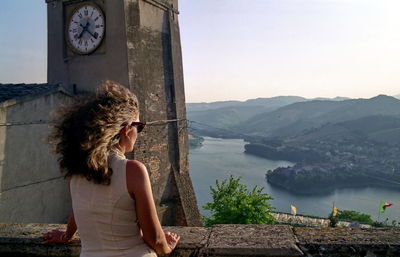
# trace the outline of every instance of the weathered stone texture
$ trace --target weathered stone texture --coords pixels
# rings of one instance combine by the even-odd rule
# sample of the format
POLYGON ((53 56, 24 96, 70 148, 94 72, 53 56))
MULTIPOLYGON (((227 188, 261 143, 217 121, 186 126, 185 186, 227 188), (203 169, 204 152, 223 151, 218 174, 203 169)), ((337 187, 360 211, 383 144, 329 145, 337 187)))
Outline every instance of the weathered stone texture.
POLYGON ((292 228, 289 226, 278 226, 256 225, 218 225, 213 227, 212 227, 208 243, 204 250, 205 255, 232 256, 302 256, 301 252, 296 245, 296 240, 292 232, 292 228))
POLYGON ((177 225, 200 226, 201 221, 193 188, 189 174, 188 161, 188 152, 185 103, 182 63, 178 18, 177 12, 172 10, 177 8, 178 0, 170 0, 157 1, 149 0, 115 0, 111 1, 97 0, 92 1, 102 8, 106 17, 106 37, 100 48, 90 55, 75 55, 64 48, 63 29, 63 20, 59 17, 66 16, 82 1, 52 0, 48 5, 49 29, 49 65, 48 78, 49 82, 62 84, 66 87, 71 88, 75 85, 78 91, 95 91, 96 87, 103 81, 109 79, 116 81, 128 87, 137 95, 140 107, 140 120, 145 121, 181 120, 149 125, 138 139, 134 153, 128 156, 143 162, 147 167, 149 172, 158 213, 163 225, 177 225))
MULTIPOLYGON (((159 207, 158 211, 164 225, 177 225, 200 226, 201 222, 200 215, 197 208, 197 204, 188 170, 188 152, 186 118, 181 51, 177 15, 167 8, 163 8, 150 1, 125 1, 125 17, 127 44, 129 84, 130 89, 138 95, 141 108, 141 119, 148 121, 167 120, 182 120, 148 126, 146 133, 139 137, 134 155, 135 159, 140 160, 148 166, 152 182, 155 200, 159 207)), ((165 3, 177 5, 177 1, 171 0, 165 3)))
POLYGON ((362 228, 323 228, 319 229, 303 228, 295 228, 294 230, 299 242, 299 246, 303 251, 308 253, 312 256, 330 256, 334 257, 345 256, 389 256, 400 256, 400 229, 384 228, 370 228, 366 229, 362 228))
MULTIPOLYGON (((181 240, 176 248, 170 256, 180 256, 185 257, 196 256, 284 256, 289 257, 299 256, 358 257, 381 257, 386 256, 391 257, 400 256, 400 228, 364 229, 334 228, 295 228, 288 226, 249 225, 218 225, 210 228, 198 227, 164 227, 165 231, 175 232, 181 236, 181 240)), ((65 225, 55 224, 0 224, 0 256, 9 257, 40 257, 44 256, 75 257, 79 256, 80 247, 79 236, 75 237, 72 243, 67 245, 60 244, 42 245, 40 236, 47 231, 54 229, 65 229, 65 225)))

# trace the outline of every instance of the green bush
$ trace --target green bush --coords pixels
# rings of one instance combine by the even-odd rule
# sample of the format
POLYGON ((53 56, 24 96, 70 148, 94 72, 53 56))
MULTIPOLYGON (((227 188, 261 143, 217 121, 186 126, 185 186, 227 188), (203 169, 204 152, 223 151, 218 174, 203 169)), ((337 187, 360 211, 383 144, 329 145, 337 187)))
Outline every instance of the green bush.
POLYGON ((331 212, 328 218, 330 221, 329 227, 330 226, 331 227, 336 227, 337 223, 338 223, 338 220, 337 216, 333 216, 333 212, 331 212))
POLYGON ((270 213, 273 209, 273 208, 268 201, 274 198, 263 192, 264 188, 256 186, 251 190, 250 190, 244 185, 240 183, 240 177, 236 178, 230 175, 229 179, 221 182, 216 181, 216 188, 210 187, 213 201, 203 206, 204 210, 211 210, 211 217, 205 217, 205 225, 210 226, 216 224, 274 224, 274 218, 270 213))
POLYGON ((339 210, 337 216, 335 217, 339 220, 350 221, 356 221, 360 223, 367 224, 372 224, 373 222, 373 221, 370 215, 366 214, 351 210, 339 210))
POLYGON ((375 227, 399 227, 400 225, 400 223, 395 220, 392 220, 390 223, 388 218, 387 217, 385 221, 373 221, 372 226, 375 227))

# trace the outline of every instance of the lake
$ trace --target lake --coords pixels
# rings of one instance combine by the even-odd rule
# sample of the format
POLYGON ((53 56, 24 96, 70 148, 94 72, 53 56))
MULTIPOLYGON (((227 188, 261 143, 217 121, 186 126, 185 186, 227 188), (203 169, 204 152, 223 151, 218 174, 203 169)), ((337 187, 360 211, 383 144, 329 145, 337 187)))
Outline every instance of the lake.
POLYGON ((369 214, 373 219, 382 221, 386 219, 400 221, 400 196, 398 191, 383 189, 385 188, 360 188, 338 189, 331 194, 306 196, 293 194, 283 189, 275 187, 267 183, 265 179, 265 174, 267 170, 279 167, 285 167, 293 164, 286 161, 274 161, 243 153, 245 142, 240 139, 224 139, 205 137, 202 147, 190 149, 189 153, 190 165, 190 172, 200 211, 202 215, 210 215, 200 207, 211 200, 210 190, 209 186, 215 186, 215 181, 225 179, 232 175, 242 177, 241 182, 250 187, 257 185, 265 188, 265 192, 274 198, 270 203, 275 207, 275 211, 282 212, 290 212, 290 205, 296 205, 298 214, 304 214, 325 217, 329 215, 332 210, 333 202, 339 210, 353 210, 369 214), (393 203, 393 206, 387 208, 384 214, 378 215, 379 203, 382 201, 393 203))

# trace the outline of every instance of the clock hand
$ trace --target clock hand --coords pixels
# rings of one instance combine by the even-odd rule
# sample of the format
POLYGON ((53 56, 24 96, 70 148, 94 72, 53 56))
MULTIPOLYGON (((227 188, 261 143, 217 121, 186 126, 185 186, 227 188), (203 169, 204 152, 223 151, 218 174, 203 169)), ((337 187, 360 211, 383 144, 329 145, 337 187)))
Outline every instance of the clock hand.
MULTIPOLYGON (((86 31, 87 32, 94 38, 97 39, 97 36, 94 34, 87 28, 86 31)), ((88 22, 87 25, 89 24, 88 22)))
POLYGON ((84 26, 80 23, 79 25, 83 28, 81 32, 78 37, 79 38, 81 38, 84 32, 87 31, 88 31, 87 28, 89 24, 90 23, 86 23, 86 25, 84 26))
POLYGON ((96 39, 96 38, 93 33, 88 30, 85 31, 88 32, 92 37, 96 39))
POLYGON ((86 29, 86 27, 84 27, 80 24, 81 27, 83 28, 78 37, 79 38, 81 38, 86 29))

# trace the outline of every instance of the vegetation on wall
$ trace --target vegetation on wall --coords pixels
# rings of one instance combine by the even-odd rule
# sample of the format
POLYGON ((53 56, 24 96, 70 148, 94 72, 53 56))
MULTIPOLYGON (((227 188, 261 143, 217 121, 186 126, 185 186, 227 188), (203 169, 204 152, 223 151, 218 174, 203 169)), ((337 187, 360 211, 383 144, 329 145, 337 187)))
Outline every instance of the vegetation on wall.
POLYGON ((240 183, 240 177, 238 178, 231 176, 229 178, 221 182, 217 180, 215 188, 211 186, 212 202, 205 204, 203 208, 211 211, 211 217, 205 217, 205 225, 210 226, 216 224, 274 224, 274 217, 269 213, 274 209, 268 201, 274 198, 263 192, 264 188, 256 186, 251 190, 248 189, 246 185, 240 183))
POLYGON ((355 221, 364 224, 372 224, 373 222, 373 221, 370 215, 363 213, 358 212, 353 210, 339 210, 337 216, 335 217, 339 220, 348 221, 355 221))

